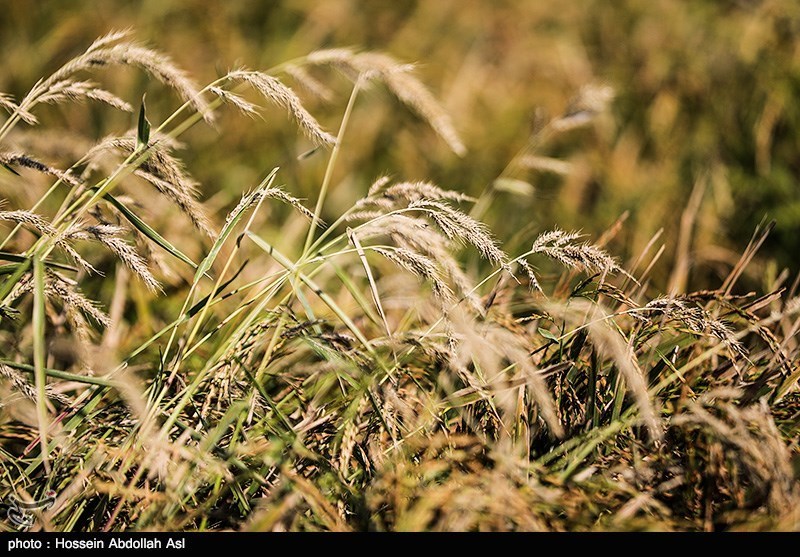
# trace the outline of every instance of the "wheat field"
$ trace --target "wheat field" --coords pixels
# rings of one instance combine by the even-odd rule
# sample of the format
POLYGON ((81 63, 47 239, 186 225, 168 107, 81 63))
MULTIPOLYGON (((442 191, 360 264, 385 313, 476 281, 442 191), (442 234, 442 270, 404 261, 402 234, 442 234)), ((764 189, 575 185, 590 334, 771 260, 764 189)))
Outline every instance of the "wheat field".
MULTIPOLYGON (((57 531, 381 531, 800 530, 798 470, 800 281, 785 260, 781 220, 757 222, 744 242, 735 232, 712 242, 707 234, 730 212, 710 212, 707 191, 724 200, 722 159, 709 156, 687 188, 664 191, 677 198, 665 212, 654 167, 630 163, 628 180, 654 192, 639 205, 624 197, 604 201, 613 218, 598 217, 585 208, 558 222, 569 203, 538 220, 528 203, 552 203, 542 192, 561 179, 567 191, 598 156, 631 90, 580 72, 557 110, 538 110, 521 142, 499 145, 506 128, 470 113, 455 88, 445 101, 423 77, 427 67, 382 49, 338 44, 241 57, 202 70, 208 81, 183 68, 182 57, 122 26, 44 60, 28 59, 21 70, 0 84, 0 251, 0 497, 7 505, 0 528, 57 531), (50 503, 31 512, 27 524, 10 521, 9 502, 45 500, 50 503), (474 168, 501 151, 507 155, 479 172, 474 168)), ((622 145, 596 164, 611 176, 627 166, 618 153, 633 136, 622 135, 622 145)), ((794 20, 790 2, 765 2, 765 13, 794 20)), ((760 160, 779 169, 784 145, 769 135, 781 151, 760 160)))

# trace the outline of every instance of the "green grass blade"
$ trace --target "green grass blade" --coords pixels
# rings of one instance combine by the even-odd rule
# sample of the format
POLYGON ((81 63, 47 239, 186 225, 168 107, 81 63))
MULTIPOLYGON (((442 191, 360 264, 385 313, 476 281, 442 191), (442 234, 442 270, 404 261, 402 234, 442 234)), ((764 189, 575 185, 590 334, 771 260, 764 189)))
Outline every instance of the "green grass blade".
POLYGON ((33 329, 33 347, 35 383, 37 396, 36 401, 37 418, 39 433, 39 438, 44 466, 48 474, 50 470, 47 441, 47 433, 49 428, 46 403, 45 343, 45 291, 44 268, 42 261, 38 256, 33 256, 34 285, 34 297, 32 325, 33 329))
POLYGON ((140 232, 175 257, 196 269, 198 265, 148 225, 120 201, 107 192, 103 197, 110 203, 140 232))
MULTIPOLYGON (((101 377, 80 375, 59 370, 44 368, 43 370, 46 376, 79 383, 109 387, 115 387, 114 381, 101 377)), ((28 364, 19 363, 4 359, 0 359, 0 364, 20 370, 36 374, 36 367, 28 364)))
POLYGON ((15 286, 25 273, 30 269, 31 259, 27 259, 16 266, 16 270, 10 273, 10 277, 6 279, 4 283, 0 287, 0 303, 4 302, 15 286))
POLYGON ((349 239, 357 251, 360 260, 365 271, 373 301, 379 314, 388 337, 392 336, 391 330, 382 305, 376 282, 368 262, 363 248, 355 232, 351 228, 347 228, 347 234, 349 239))
MULTIPOLYGON (((0 251, 0 260, 2 260, 21 263, 31 258, 25 256, 2 251, 0 251)), ((44 266, 72 272, 78 272, 79 270, 77 267, 56 262, 48 261, 43 261, 44 266)), ((16 265, 5 265, 0 267, 0 274, 8 274, 8 272, 4 272, 4 269, 16 268, 16 265)))
POLYGON ((142 149, 147 147, 149 142, 151 126, 146 117, 145 95, 143 95, 139 113, 137 131, 136 151, 140 151, 142 149))

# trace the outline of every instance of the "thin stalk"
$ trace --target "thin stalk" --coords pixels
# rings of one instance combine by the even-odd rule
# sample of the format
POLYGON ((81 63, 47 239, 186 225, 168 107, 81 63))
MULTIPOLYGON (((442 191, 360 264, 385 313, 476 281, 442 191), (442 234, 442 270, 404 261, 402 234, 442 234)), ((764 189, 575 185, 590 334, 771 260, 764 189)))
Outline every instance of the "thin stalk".
POLYGON ((354 86, 344 113, 337 137, 330 156, 316 204, 313 216, 305 243, 303 253, 301 260, 309 253, 320 218, 323 207, 331 181, 340 150, 343 138, 350 119, 355 101, 362 86, 363 76, 360 76, 354 86))
POLYGON ((35 382, 37 395, 36 402, 37 418, 42 458, 46 473, 50 474, 50 469, 47 438, 47 432, 49 428, 46 403, 45 341, 45 293, 44 266, 40 258, 34 256, 33 261, 34 283, 34 300, 32 324, 33 328, 33 349, 35 382))

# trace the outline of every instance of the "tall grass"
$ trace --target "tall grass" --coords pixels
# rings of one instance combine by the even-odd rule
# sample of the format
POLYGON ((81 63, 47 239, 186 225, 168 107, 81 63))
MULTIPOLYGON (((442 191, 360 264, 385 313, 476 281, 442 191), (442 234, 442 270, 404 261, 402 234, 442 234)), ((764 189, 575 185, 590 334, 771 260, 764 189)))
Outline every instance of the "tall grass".
MULTIPOLYGON (((800 324, 797 285, 778 284, 767 294, 735 294, 734 285, 770 230, 760 229, 727 279, 716 290, 659 292, 650 285, 651 272, 663 251, 657 235, 629 267, 613 257, 608 247, 624 223, 618 222, 596 241, 578 232, 555 229, 527 239, 528 248, 512 254, 480 219, 492 210, 497 190, 526 187, 505 171, 478 199, 423 181, 384 177, 359 185, 362 198, 340 212, 330 206, 338 159, 359 130, 351 126, 365 89, 382 86, 460 156, 467 150, 449 116, 408 65, 382 54, 343 49, 318 51, 263 71, 236 68, 202 88, 164 54, 132 40, 129 32, 114 32, 99 39, 19 99, 1 96, 8 115, 0 130, 3 193, 0 280, 0 378, 3 383, 1 496, 33 500, 54 489, 56 505, 38 514, 36 528, 59 530, 391 530, 798 529, 798 485, 792 462, 798 430, 796 333, 800 324), (225 212, 198 198, 199 185, 178 156, 184 134, 195 125, 213 124, 223 135, 230 109, 258 117, 259 102, 285 110, 302 133, 290 150, 298 157, 326 157, 326 169, 314 200, 299 199, 279 168, 264 168, 258 184, 241 184, 241 201, 225 212), (36 113, 41 105, 85 100, 133 113, 134 127, 96 141, 71 137, 83 150, 63 150, 54 160, 32 149, 49 141, 36 113), (180 106, 158 122, 135 93, 102 91, 84 75, 112 65, 137 68, 176 93, 180 106), (351 92, 335 132, 324 129, 286 82, 293 80, 328 103, 335 72, 350 84, 351 92), (151 216, 165 211, 184 226, 180 234, 156 230, 151 216)), ((604 114, 613 97, 610 87, 587 83, 563 113, 543 124, 538 133, 553 135, 581 126, 604 114)), ((561 168, 537 152, 533 143, 507 166, 561 168)))

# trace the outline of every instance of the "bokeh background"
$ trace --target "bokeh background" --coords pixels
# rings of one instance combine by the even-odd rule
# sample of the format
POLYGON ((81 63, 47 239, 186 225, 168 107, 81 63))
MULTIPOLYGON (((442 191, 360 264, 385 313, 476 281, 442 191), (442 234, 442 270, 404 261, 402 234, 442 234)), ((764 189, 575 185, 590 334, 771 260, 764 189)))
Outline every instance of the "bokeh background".
MULTIPOLYGON (((469 151, 463 159, 453 154, 427 127, 377 86, 358 102, 337 169, 329 211, 334 214, 364 193, 373 179, 385 172, 402 179, 425 179, 478 196, 529 142, 539 120, 562 113, 578 90, 587 83, 610 84, 617 93, 610 112, 590 125, 538 145, 535 153, 570 163, 566 174, 532 170, 514 174, 533 188, 499 193, 485 219, 503 241, 523 244, 539 231, 556 225, 598 236, 627 211, 629 217, 613 242, 613 252, 634 259, 661 227, 665 251, 653 281, 665 289, 678 251, 681 216, 694 190, 698 201, 685 257, 689 262, 689 288, 714 287, 728 273, 759 223, 773 219, 777 222, 744 284, 762 288, 785 267, 796 273, 800 242, 800 156, 800 3, 795 0, 624 0, 614 1, 574 0, 557 5, 545 1, 397 0, 390 1, 312 0, 213 2, 208 0, 72 1, 2 1, 0 5, 0 90, 20 98, 33 83, 110 30, 131 27, 136 37, 166 52, 202 84, 239 65, 262 70, 317 49, 346 46, 384 52, 419 65, 417 71, 451 113, 469 151)), ((280 110, 266 110, 264 123, 227 112, 216 130, 196 126, 183 139, 189 146, 181 155, 203 187, 203 199, 221 214, 276 164, 282 167, 281 179, 289 191, 313 201, 324 170, 325 156, 296 159, 308 146, 280 110)), ((107 108, 87 105, 42 111, 42 122, 51 130, 84 136, 91 141, 133 126, 133 116, 110 114, 107 108)), ((166 117, 179 103, 171 94, 133 70, 99 72, 95 78, 134 105, 145 91, 152 121, 166 117)), ((335 133, 349 91, 347 82, 330 73, 325 79, 336 95, 327 103, 299 91, 312 112, 335 133)))

